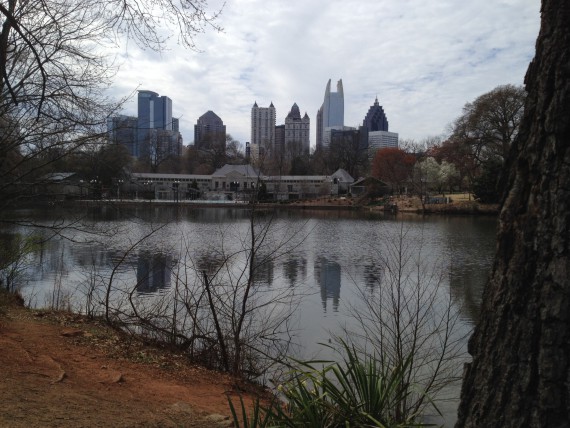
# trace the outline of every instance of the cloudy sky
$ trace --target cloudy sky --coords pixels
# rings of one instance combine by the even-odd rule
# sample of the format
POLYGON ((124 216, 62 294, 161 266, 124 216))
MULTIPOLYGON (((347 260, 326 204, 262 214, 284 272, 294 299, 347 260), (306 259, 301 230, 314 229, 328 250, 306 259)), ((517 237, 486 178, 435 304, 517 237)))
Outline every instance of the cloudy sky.
MULTIPOLYGON (((277 113, 277 124, 282 124, 294 101, 311 119, 311 146, 315 144, 316 113, 323 101, 327 81, 332 78, 332 88, 342 77, 345 97, 345 126, 359 126, 376 96, 388 116, 390 131, 399 133, 401 139, 421 139, 446 133, 448 124, 459 115, 464 104, 501 84, 522 84, 528 64, 532 58, 540 21, 540 0, 534 0, 279 0, 228 0, 218 22, 225 30, 221 33, 209 31, 195 38, 201 53, 183 49, 173 40, 168 50, 159 54, 137 49, 133 44, 123 48, 121 68, 116 78, 113 93, 124 97, 137 88, 152 90, 173 99, 173 116, 178 117, 185 145, 193 142, 193 126, 201 115, 210 109, 220 116, 232 136, 243 143, 250 140, 250 110, 255 101, 262 108, 273 102, 277 113)), ((136 115, 136 100, 126 104, 124 113, 136 115)), ((210 0, 212 10, 221 4, 216 0, 210 0)))

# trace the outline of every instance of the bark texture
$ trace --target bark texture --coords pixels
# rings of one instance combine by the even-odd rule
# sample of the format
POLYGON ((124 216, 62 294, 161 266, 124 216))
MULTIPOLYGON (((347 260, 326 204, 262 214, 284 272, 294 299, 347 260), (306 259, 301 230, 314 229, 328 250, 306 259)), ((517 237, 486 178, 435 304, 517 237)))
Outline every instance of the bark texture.
POLYGON ((510 152, 508 192, 501 211, 496 254, 492 274, 484 293, 480 320, 469 343, 473 360, 465 369, 457 427, 569 427, 570 421, 570 154, 570 2, 566 0, 543 0, 541 12, 541 27, 536 46, 536 55, 529 67, 525 80, 528 97, 519 135, 510 152))

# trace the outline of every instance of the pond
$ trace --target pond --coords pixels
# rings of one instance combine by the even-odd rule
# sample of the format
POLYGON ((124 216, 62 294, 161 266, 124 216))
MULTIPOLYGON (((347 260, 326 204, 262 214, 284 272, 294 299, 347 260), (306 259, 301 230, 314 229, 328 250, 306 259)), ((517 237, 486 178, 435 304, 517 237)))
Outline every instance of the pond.
MULTIPOLYGON (((132 309, 162 314, 153 321, 165 326, 173 309, 166 301, 195 302, 203 295, 204 277, 210 282, 216 296, 226 311, 231 296, 241 296, 247 283, 248 261, 252 257, 251 225, 254 224, 254 267, 251 284, 255 293, 254 308, 259 308, 260 319, 246 319, 248 330, 262 325, 279 337, 291 337, 292 341, 282 351, 300 358, 331 358, 333 352, 321 343, 334 344, 335 336, 356 337, 366 331, 372 335, 378 321, 369 311, 393 296, 395 282, 422 301, 417 310, 441 323, 443 312, 454 321, 452 336, 456 354, 465 358, 466 340, 478 316, 481 294, 494 256, 496 219, 489 217, 468 217, 401 215, 397 216, 346 211, 278 210, 257 213, 252 224, 249 210, 237 208, 201 208, 142 206, 136 207, 90 207, 78 210, 23 211, 17 214, 42 226, 60 225, 63 220, 73 225, 54 236, 52 230, 19 226, 6 227, 2 236, 9 241, 15 234, 41 236, 51 239, 33 246, 19 272, 22 295, 32 307, 63 307, 82 312, 104 313, 100 302, 110 299, 113 315, 130 317, 132 309), (418 284, 425 286, 420 297, 418 284)), ((440 406, 447 426, 453 426, 458 390, 457 385, 443 390, 451 399, 440 406)), ((393 302, 375 317, 383 317, 395 306, 393 302)), ((180 332, 189 320, 176 320, 180 332)), ((203 309, 196 309, 195 317, 204 316, 203 309)))

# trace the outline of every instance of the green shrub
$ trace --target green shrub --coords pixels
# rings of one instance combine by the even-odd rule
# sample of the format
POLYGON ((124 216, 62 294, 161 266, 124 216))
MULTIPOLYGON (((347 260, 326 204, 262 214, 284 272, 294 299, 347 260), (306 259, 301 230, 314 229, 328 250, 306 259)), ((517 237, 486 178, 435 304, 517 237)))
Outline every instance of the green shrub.
POLYGON ((257 400, 249 418, 243 402, 240 397, 242 419, 240 421, 230 400, 235 427, 340 427, 398 427, 427 426, 416 422, 419 415, 399 415, 400 404, 407 399, 410 389, 405 382, 405 372, 412 359, 408 357, 400 367, 386 367, 381 365, 379 359, 368 356, 360 357, 356 349, 342 342, 345 355, 341 364, 319 361, 298 362, 299 368, 295 370, 293 380, 277 388, 283 395, 284 403, 275 401, 265 408, 257 400))

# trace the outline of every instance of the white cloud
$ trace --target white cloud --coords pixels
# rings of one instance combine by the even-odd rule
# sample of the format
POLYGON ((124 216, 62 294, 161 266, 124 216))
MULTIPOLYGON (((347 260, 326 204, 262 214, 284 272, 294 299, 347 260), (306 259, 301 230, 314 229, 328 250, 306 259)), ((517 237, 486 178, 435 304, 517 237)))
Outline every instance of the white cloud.
MULTIPOLYGON (((138 86, 169 96, 173 101, 173 115, 181 118, 181 130, 186 144, 192 142, 194 122, 208 110, 213 110, 223 119, 229 133, 242 142, 250 140, 250 110, 255 100, 261 107, 273 102, 277 110, 277 122, 281 124, 294 102, 312 118, 311 140, 314 145, 316 113, 322 102, 327 81, 342 78, 345 92, 345 124, 352 126, 359 125, 377 95, 388 117, 391 131, 399 132, 401 137, 418 139, 443 133, 447 125, 459 115, 464 104, 501 84, 522 84, 526 69, 534 53, 534 45, 539 29, 540 0, 523 0, 466 2, 455 0, 424 2, 417 0, 334 0, 290 1, 229 0, 220 18, 224 33, 207 32, 196 39, 201 53, 185 50, 173 42, 169 50, 160 54, 140 50, 131 44, 122 57, 123 64, 116 78, 114 93, 125 96, 138 86)), ((136 101, 126 107, 126 113, 136 113, 136 101)))

